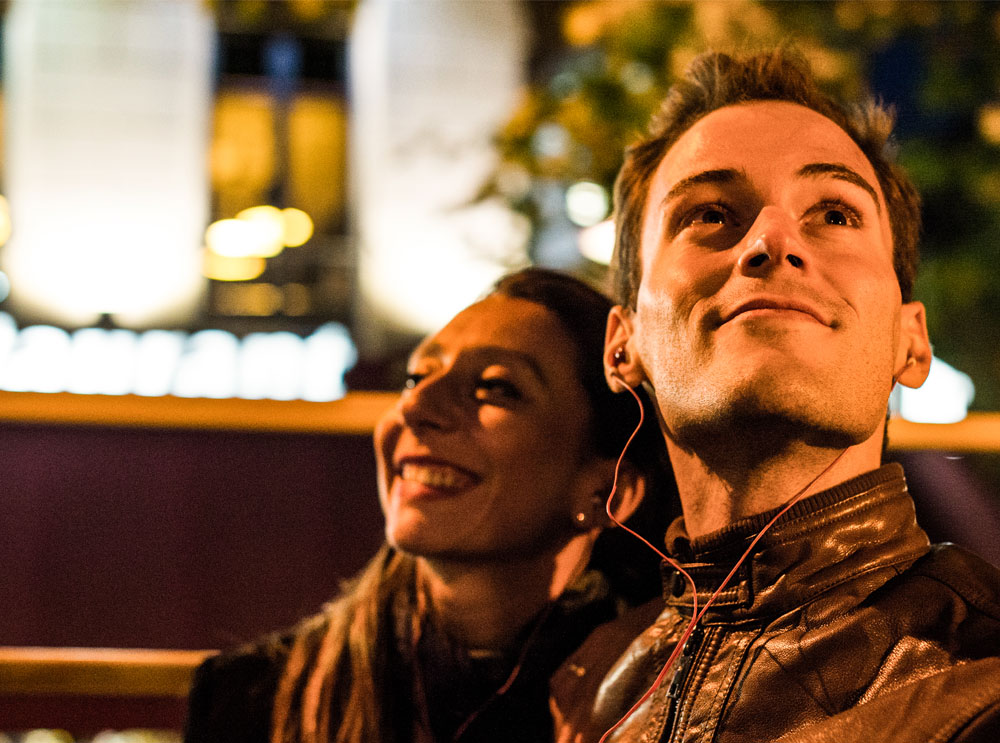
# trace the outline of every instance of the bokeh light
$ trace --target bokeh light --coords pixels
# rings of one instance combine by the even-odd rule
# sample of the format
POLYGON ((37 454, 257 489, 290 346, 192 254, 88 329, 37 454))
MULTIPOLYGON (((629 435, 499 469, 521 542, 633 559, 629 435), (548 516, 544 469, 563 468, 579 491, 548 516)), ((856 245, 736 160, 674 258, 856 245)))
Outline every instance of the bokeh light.
POLYGON ((203 275, 207 278, 219 281, 245 281, 254 279, 260 276, 266 268, 266 260, 257 256, 233 257, 220 255, 213 250, 205 249, 203 256, 203 275))
POLYGON ((582 181, 573 184, 567 189, 565 199, 567 215, 571 221, 579 226, 588 227, 595 225, 600 222, 607 216, 610 206, 609 196, 605 188, 598 184, 587 181, 582 181))
POLYGON ((611 262, 615 239, 615 223, 611 220, 606 220, 580 231, 578 238, 578 245, 580 252, 585 258, 601 265, 607 265, 611 262))
POLYGON ((247 254, 267 258, 277 256, 285 247, 285 220, 280 209, 273 206, 266 205, 252 207, 239 212, 236 216, 236 220, 243 222, 253 227, 254 231, 251 241, 258 246, 253 252, 247 254))
POLYGON ((295 208, 286 208, 280 211, 282 221, 283 233, 283 242, 286 247, 298 247, 304 244, 312 237, 314 229, 313 221, 305 211, 295 208))

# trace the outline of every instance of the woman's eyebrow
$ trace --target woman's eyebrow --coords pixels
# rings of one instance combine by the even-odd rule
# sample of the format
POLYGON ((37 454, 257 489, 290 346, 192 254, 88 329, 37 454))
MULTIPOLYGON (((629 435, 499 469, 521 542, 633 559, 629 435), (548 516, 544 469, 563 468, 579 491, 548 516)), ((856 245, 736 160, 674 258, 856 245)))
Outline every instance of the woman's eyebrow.
MULTIPOLYGON (((498 358, 502 361, 507 360, 514 360, 528 369, 539 381, 543 385, 547 387, 551 386, 547 377, 535 357, 528 353, 502 346, 486 344, 466 347, 461 350, 460 355, 486 356, 485 361, 492 361, 498 358)), ((411 366, 422 358, 431 358, 439 360, 445 355, 445 349, 438 343, 429 343, 418 348, 410 358, 409 365, 411 366)))
POLYGON ((512 358, 528 369, 538 380, 543 386, 548 387, 550 386, 548 379, 535 357, 528 353, 514 349, 500 346, 485 345, 475 347, 469 350, 477 352, 481 352, 486 355, 512 358))
POLYGON ((881 203, 876 188, 856 171, 848 166, 840 163, 832 163, 819 162, 803 165, 797 172, 798 177, 818 177, 827 176, 848 182, 865 190, 872 198, 879 213, 881 213, 881 203))

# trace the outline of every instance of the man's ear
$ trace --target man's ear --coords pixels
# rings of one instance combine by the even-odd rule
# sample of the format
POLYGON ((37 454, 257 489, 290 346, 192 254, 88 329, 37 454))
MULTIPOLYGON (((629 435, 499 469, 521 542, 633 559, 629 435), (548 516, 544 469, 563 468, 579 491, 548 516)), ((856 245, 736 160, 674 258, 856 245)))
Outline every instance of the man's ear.
POLYGON ((932 357, 932 350, 927 331, 925 309, 923 303, 914 301, 902 305, 900 317, 900 336, 896 359, 897 367, 897 381, 907 387, 916 388, 922 385, 929 373, 932 357))
POLYGON ((606 381, 613 392, 624 392, 623 382, 630 387, 638 387, 646 378, 639 356, 635 348, 632 311, 617 304, 610 310, 607 322, 604 352, 604 367, 606 381))

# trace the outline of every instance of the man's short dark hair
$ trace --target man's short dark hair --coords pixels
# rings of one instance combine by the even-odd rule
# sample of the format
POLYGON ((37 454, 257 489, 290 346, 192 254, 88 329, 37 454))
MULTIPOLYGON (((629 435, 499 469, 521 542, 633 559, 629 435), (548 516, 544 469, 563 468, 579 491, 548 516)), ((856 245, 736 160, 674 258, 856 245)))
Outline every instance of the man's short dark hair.
POLYGON ((919 258, 920 197, 906 173, 893 162, 890 139, 894 122, 894 112, 871 99, 849 109, 821 91, 804 57, 785 48, 740 58, 710 51, 693 60, 683 79, 673 86, 650 124, 650 137, 629 147, 614 189, 616 240, 612 269, 612 287, 615 300, 623 306, 635 309, 641 274, 640 245, 645 204, 653 174, 671 146, 698 120, 719 108, 742 103, 773 100, 792 102, 814 110, 837 124, 851 137, 872 164, 885 198, 892 233, 894 266, 903 302, 910 302, 919 258))

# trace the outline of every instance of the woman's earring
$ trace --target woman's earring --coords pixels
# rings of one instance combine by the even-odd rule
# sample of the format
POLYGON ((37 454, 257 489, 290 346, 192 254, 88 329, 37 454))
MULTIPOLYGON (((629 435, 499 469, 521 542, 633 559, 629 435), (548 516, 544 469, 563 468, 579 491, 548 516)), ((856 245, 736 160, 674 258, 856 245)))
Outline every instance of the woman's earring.
POLYGON ((581 510, 574 515, 574 525, 576 529, 582 532, 590 531, 592 518, 592 514, 581 510))

